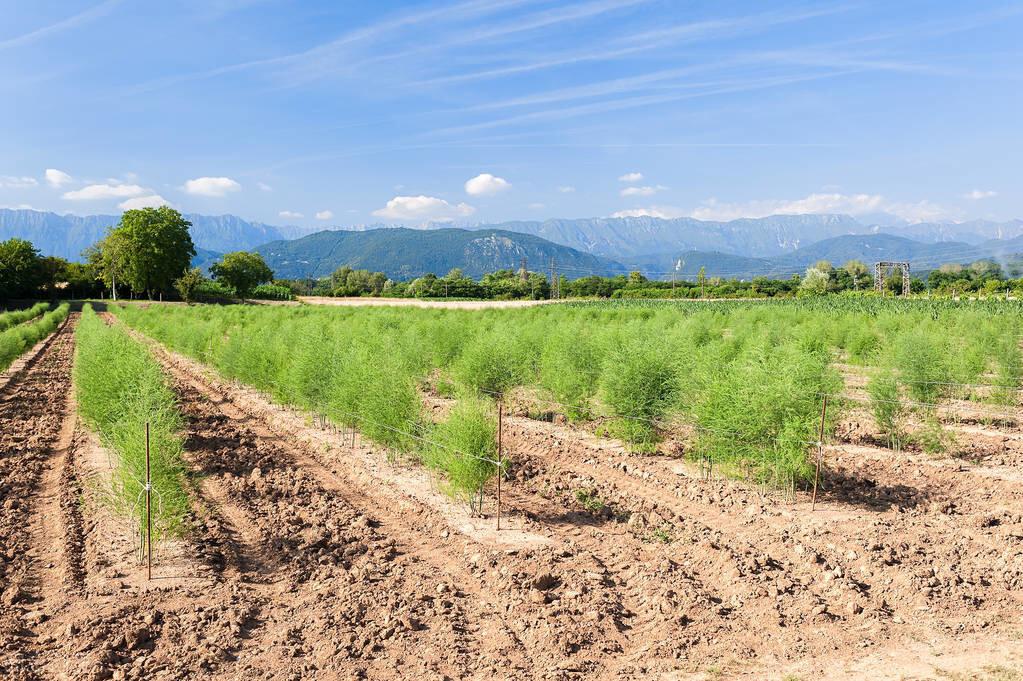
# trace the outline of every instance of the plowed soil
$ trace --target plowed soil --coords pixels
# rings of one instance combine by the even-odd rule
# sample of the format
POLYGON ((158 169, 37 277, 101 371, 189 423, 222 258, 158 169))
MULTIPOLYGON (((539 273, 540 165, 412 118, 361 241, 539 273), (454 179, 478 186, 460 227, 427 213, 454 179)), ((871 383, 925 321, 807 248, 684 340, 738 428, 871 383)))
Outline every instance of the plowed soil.
MULTIPOLYGON (((502 529, 497 532, 490 489, 484 518, 472 516, 419 468, 387 463, 387 453, 303 414, 274 405, 252 390, 225 382, 190 360, 152 345, 167 371, 186 419, 186 457, 192 501, 191 534, 158 545, 152 582, 137 561, 130 531, 103 500, 111 468, 106 450, 75 420, 71 387, 74 317, 0 382, 0 678, 523 679, 825 679, 1023 679, 1023 459, 1017 434, 989 428, 974 434, 983 454, 969 460, 890 451, 858 438, 855 423, 827 453, 828 469, 815 511, 802 493, 795 502, 765 495, 741 482, 711 479, 672 455, 643 455, 574 427, 509 416, 503 434, 513 465, 503 492, 502 529)), ((430 398, 438 414, 451 404, 430 398)))

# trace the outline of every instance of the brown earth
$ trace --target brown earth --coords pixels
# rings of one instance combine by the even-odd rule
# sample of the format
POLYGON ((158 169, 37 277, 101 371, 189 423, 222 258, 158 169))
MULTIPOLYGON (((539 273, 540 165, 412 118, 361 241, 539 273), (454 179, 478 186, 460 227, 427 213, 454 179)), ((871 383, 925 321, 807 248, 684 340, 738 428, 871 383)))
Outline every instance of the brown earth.
MULTIPOLYGON (((793 503, 731 480, 707 479, 678 456, 636 454, 620 443, 565 425, 509 416, 503 434, 513 465, 503 491, 502 530, 495 531, 493 490, 488 490, 486 517, 473 517, 418 467, 387 463, 386 452, 306 415, 273 404, 251 389, 224 382, 191 360, 152 346, 171 378, 185 416, 193 530, 188 537, 160 542, 151 583, 136 560, 131 531, 105 501, 111 467, 107 450, 77 423, 70 394, 74 318, 0 382, 0 678, 172 678, 783 679, 1023 679, 1023 464, 1018 436, 986 425, 958 437, 978 444, 977 457, 941 458, 884 449, 859 437, 870 428, 848 424, 848 437, 828 448, 826 476, 815 511, 802 491, 793 503)), ((439 413, 450 404, 433 397, 427 403, 439 413)))

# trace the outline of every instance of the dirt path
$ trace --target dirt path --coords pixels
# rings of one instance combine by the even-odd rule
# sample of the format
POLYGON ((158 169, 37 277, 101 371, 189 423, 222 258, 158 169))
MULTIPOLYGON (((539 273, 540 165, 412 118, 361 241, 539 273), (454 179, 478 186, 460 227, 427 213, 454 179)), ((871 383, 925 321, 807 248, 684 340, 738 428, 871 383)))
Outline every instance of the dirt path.
POLYGON ((63 606, 58 596, 66 575, 74 582, 76 559, 66 560, 61 517, 60 480, 72 444, 73 422, 68 417, 74 325, 77 319, 73 315, 56 333, 34 349, 12 369, 0 395, 0 515, 0 678, 36 678, 33 661, 47 641, 39 635, 42 624, 63 606))

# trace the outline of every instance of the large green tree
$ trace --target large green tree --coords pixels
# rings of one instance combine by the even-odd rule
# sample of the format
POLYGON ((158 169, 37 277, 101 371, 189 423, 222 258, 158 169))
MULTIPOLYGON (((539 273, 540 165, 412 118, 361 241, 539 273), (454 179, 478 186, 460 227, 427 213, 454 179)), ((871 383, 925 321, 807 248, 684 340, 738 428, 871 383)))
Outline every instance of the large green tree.
POLYGON ((273 272, 258 253, 243 251, 238 251, 226 254, 220 262, 213 264, 210 268, 210 272, 215 279, 231 286, 239 297, 244 298, 250 296, 254 288, 259 285, 273 280, 273 272))
POLYGON ((122 216, 118 230, 126 233, 130 247, 126 281, 135 291, 143 291, 151 295, 156 291, 167 292, 172 290, 173 284, 189 267, 196 253, 189 231, 191 224, 176 210, 167 206, 126 211, 122 216))
POLYGON ((32 296, 43 282, 45 275, 39 253, 29 241, 17 238, 13 238, 6 241, 0 242, 0 299, 27 297, 32 296))
POLYGON ((111 229, 103 240, 87 252, 90 263, 94 264, 104 280, 113 286, 115 282, 127 283, 135 292, 144 292, 151 297, 155 292, 171 292, 174 283, 189 268, 195 249, 189 231, 191 224, 178 211, 167 206, 125 211, 117 227, 111 229))

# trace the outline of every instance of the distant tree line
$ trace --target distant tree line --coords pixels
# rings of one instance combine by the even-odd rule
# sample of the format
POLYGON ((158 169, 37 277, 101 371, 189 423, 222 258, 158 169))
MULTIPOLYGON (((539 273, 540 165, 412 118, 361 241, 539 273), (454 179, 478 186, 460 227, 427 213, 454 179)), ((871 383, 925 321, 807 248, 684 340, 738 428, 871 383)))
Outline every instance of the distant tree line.
MULTIPOLYGON (((810 296, 874 290, 873 268, 860 260, 851 260, 836 268, 829 261, 819 261, 800 275, 783 278, 761 276, 745 279, 708 276, 703 267, 693 279, 660 280, 648 278, 639 272, 613 276, 593 275, 570 280, 562 276, 560 282, 561 297, 582 298, 764 298, 810 296)), ((506 269, 486 274, 477 281, 456 268, 443 276, 429 274, 407 281, 393 281, 383 273, 344 266, 325 279, 279 280, 297 296, 378 296, 382 297, 504 299, 547 299, 551 293, 550 281, 543 273, 506 269)), ((984 260, 967 265, 945 265, 928 273, 925 278, 911 277, 911 293, 931 292, 936 295, 979 294, 990 295, 1011 291, 1023 296, 1023 261, 1004 268, 992 261, 984 260)), ((898 296, 902 291, 901 271, 885 277, 884 293, 898 296)))
MULTIPOLYGON (((406 281, 391 280, 385 273, 343 266, 323 279, 274 280, 274 273, 259 254, 242 251, 227 254, 210 268, 210 278, 189 265, 196 252, 189 233, 190 223, 177 211, 167 206, 126 211, 118 224, 109 228, 103 239, 84 252, 86 263, 73 263, 57 257, 44 257, 27 241, 15 238, 0 243, 0 301, 35 298, 93 298, 103 296, 217 302, 249 298, 287 300, 297 295, 402 297, 444 299, 542 300, 551 297, 551 283, 543 273, 503 268, 474 280, 457 267, 441 277, 431 273, 406 281)), ((693 279, 651 280, 639 272, 606 277, 593 275, 570 280, 563 276, 558 283, 561 296, 575 298, 753 298, 813 296, 874 289, 872 267, 858 260, 851 260, 838 267, 821 260, 800 275, 780 279, 758 276, 747 280, 709 276, 703 267, 693 279)), ((911 279, 910 292, 940 295, 994 295, 1009 292, 1023 296, 1023 261, 1016 259, 1003 264, 984 259, 967 265, 947 264, 911 279)), ((885 293, 896 295, 903 291, 900 271, 885 278, 885 293)))

